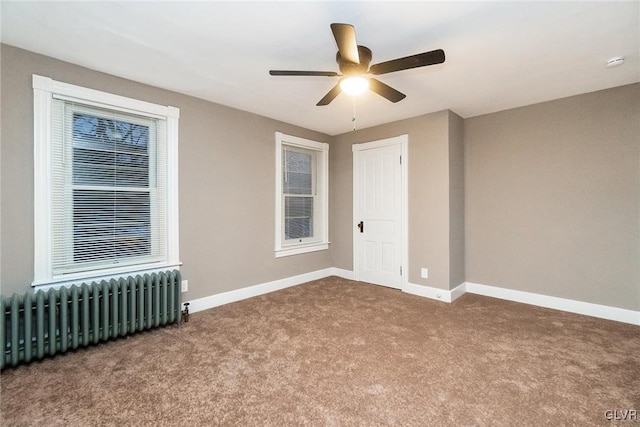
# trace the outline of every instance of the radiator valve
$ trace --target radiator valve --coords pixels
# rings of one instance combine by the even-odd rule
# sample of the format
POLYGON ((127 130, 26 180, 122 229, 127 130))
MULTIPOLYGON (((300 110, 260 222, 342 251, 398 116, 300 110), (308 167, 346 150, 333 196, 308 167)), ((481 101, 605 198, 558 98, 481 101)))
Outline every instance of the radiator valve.
POLYGON ((189 322, 189 307, 190 303, 188 302, 186 302, 182 305, 184 305, 184 309, 182 312, 182 321, 186 323, 189 322))

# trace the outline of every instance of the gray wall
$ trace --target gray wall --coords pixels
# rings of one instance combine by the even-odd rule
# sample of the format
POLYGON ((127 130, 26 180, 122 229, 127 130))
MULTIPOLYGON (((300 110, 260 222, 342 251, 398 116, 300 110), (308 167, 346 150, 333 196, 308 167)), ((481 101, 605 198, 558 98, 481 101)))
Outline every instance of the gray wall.
POLYGON ((352 231, 355 224, 352 215, 352 144, 368 142, 406 134, 409 138, 408 192, 409 196, 409 282, 450 290, 452 281, 450 270, 450 239, 454 240, 459 253, 455 258, 456 266, 455 280, 461 280, 455 286, 463 282, 464 257, 460 239, 464 232, 458 219, 463 218, 462 147, 462 120, 448 110, 343 134, 336 136, 331 147, 332 156, 330 161, 340 171, 332 176, 334 193, 338 190, 341 194, 333 196, 330 215, 332 223, 333 260, 336 266, 351 270, 353 253, 352 231), (453 173, 458 184, 454 196, 460 199, 454 205, 458 228, 456 235, 450 237, 450 149, 449 145, 450 133, 455 134, 456 147, 452 149, 455 157, 459 164, 453 173), (420 277, 421 267, 429 268, 429 276, 426 280, 420 277))
POLYGON ((449 290, 465 282, 465 239, 464 206, 464 122, 462 118, 449 110, 449 226, 449 245, 450 271, 449 290))
POLYGON ((245 112, 100 73, 1 44, 0 95, 1 144, 0 151, 1 285, 3 294, 28 290, 33 274, 33 118, 31 74, 39 74, 78 85, 180 108, 180 238, 184 277, 190 281, 188 300, 330 267, 352 270, 352 144, 409 134, 409 282, 448 290, 465 281, 638 310, 640 301, 640 84, 617 88, 464 120, 448 110, 331 137, 245 112), (330 250, 277 259, 273 257, 274 229, 274 131, 330 143, 330 250), (420 279, 420 267, 429 267, 429 279, 420 279))
POLYGON ((107 75, 1 44, 1 122, 2 126, 1 165, 1 234, 2 238, 1 283, 3 294, 27 291, 33 278, 33 115, 32 74, 39 74, 61 81, 164 105, 178 106, 181 111, 179 130, 180 246, 184 278, 189 280, 189 292, 183 298, 188 300, 321 269, 332 266, 330 251, 326 251, 275 259, 273 250, 274 246, 275 148, 275 131, 329 143, 328 136, 227 107, 107 75))
POLYGON ((636 310, 640 308, 640 83, 472 118, 465 120, 466 281, 636 310))

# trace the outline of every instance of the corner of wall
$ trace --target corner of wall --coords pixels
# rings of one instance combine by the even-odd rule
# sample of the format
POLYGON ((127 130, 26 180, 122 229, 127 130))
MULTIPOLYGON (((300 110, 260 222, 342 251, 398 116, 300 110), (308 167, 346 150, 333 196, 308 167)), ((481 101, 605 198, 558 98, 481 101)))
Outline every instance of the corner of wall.
POLYGON ((464 186, 464 122, 462 118, 452 111, 448 109, 448 125, 449 139, 448 143, 449 155, 449 256, 450 260, 449 289, 453 289, 465 281, 465 230, 464 199, 465 195, 464 186))

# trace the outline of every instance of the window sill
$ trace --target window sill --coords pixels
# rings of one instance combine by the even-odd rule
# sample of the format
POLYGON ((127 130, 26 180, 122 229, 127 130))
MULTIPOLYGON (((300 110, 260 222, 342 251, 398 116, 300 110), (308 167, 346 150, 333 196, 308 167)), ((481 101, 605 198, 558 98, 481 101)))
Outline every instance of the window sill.
POLYGON ((83 274, 78 274, 68 277, 58 279, 54 279, 42 281, 34 281, 31 285, 36 293, 39 290, 47 291, 49 288, 57 289, 63 286, 68 287, 75 285, 79 286, 84 283, 100 282, 104 280, 109 282, 112 278, 117 280, 122 277, 150 274, 175 269, 180 269, 181 263, 173 264, 149 265, 140 265, 133 269, 131 268, 107 271, 102 270, 101 272, 86 272, 83 274))
POLYGON ((328 242, 319 243, 309 244, 302 246, 298 246, 286 248, 276 249, 275 254, 275 258, 279 258, 294 255, 312 252, 326 250, 330 247, 328 242))

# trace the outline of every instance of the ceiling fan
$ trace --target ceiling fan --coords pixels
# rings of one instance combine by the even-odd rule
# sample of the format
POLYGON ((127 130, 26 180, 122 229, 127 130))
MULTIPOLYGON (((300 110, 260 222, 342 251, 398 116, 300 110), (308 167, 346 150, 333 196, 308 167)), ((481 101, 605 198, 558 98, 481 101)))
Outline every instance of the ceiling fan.
POLYGON ((442 63, 445 61, 445 52, 440 49, 383 62, 369 66, 372 56, 371 50, 365 46, 357 45, 354 25, 333 22, 330 26, 338 47, 336 58, 341 74, 336 72, 328 71, 304 71, 282 70, 270 70, 269 74, 273 76, 308 76, 341 77, 340 81, 315 105, 320 106, 327 105, 337 97, 341 91, 351 94, 362 93, 368 89, 395 103, 404 99, 406 95, 372 77, 363 77, 368 74, 378 75, 442 63))

